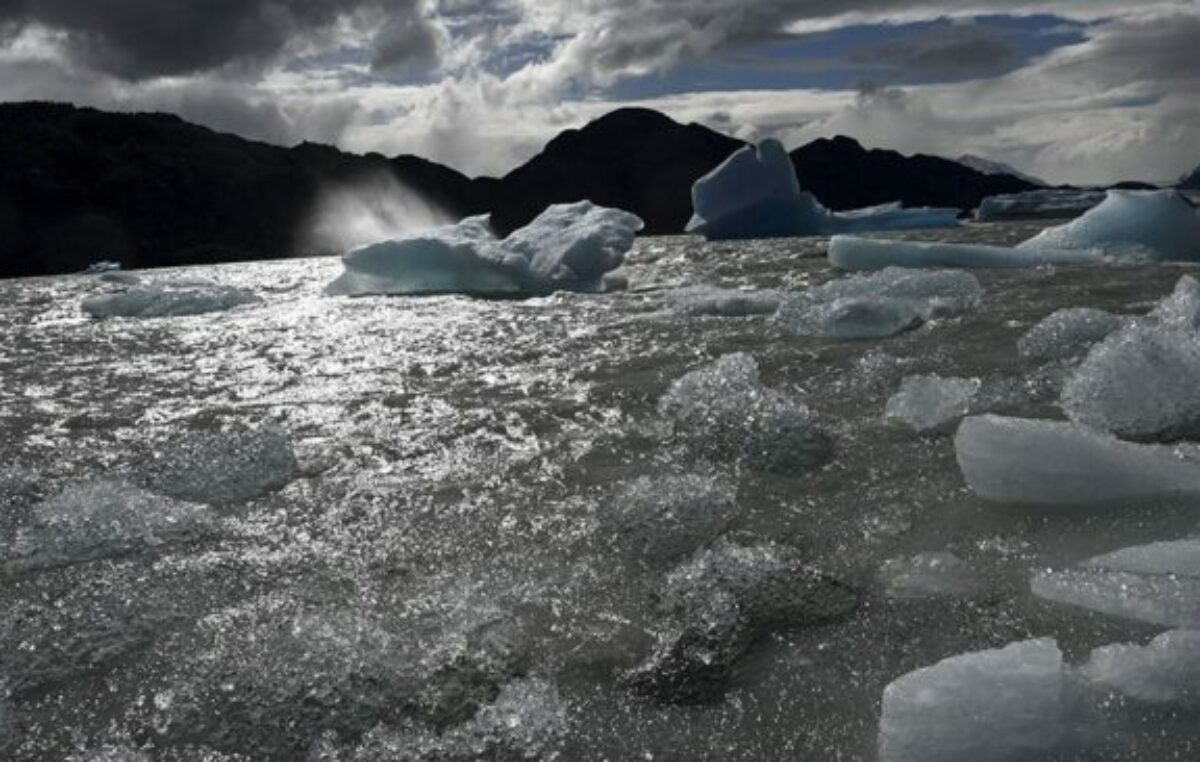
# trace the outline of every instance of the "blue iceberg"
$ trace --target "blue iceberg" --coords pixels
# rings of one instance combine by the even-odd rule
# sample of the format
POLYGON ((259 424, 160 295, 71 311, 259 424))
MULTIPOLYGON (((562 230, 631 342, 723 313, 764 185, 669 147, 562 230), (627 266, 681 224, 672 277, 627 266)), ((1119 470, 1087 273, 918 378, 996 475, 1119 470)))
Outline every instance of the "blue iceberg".
POLYGON ((767 139, 754 146, 747 146, 737 151, 718 167, 694 183, 692 191, 694 213, 686 232, 702 235, 709 240, 731 240, 835 234, 839 233, 956 226, 959 210, 930 208, 903 209, 897 202, 848 212, 833 212, 822 205, 812 194, 801 189, 791 160, 780 141, 767 139))

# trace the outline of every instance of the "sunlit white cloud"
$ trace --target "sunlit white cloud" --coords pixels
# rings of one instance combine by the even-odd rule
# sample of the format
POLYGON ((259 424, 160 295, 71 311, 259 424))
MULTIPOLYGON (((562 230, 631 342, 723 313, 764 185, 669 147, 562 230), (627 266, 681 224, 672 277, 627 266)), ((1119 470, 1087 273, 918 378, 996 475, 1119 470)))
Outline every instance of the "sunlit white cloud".
POLYGON ((220 129, 284 144, 307 140, 337 143, 348 150, 422 154, 472 173, 501 173, 528 157, 553 135, 625 104, 644 105, 748 139, 774 134, 793 144, 836 133, 849 134, 870 145, 950 155, 976 153, 1058 181, 1087 182, 1174 177, 1200 161, 1200 9, 1193 0, 1131 3, 1100 0, 905 2, 871 0, 831 3, 814 0, 490 0, 262 0, 190 4, 180 23, 192 24, 193 51, 171 51, 169 41, 186 30, 172 21, 159 39, 142 40, 137 31, 182 1, 140 0, 107 17, 89 0, 0 0, 0 100, 60 99, 113 109, 161 109, 220 129), (1018 40, 997 32, 994 18, 1030 17, 1018 40), (788 40, 813 40, 813 52, 789 52, 788 40), (706 85, 723 66, 737 74, 706 85), (778 51, 820 59, 782 60, 778 51), (1062 37, 1036 46, 1034 36, 1062 37), (839 69, 837 82, 820 73, 839 69))

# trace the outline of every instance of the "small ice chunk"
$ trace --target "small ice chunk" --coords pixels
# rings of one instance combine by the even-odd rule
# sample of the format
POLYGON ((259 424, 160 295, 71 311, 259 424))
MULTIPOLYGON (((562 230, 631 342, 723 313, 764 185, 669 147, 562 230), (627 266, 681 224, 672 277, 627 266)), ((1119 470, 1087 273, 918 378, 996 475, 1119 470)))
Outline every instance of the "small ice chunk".
POLYGON ((19 527, 9 547, 0 547, 0 569, 5 575, 82 562, 152 548, 209 534, 214 530, 215 517, 207 507, 177 501, 147 493, 131 485, 116 481, 101 481, 72 487, 33 508, 27 524, 19 527))
POLYGON ((888 267, 927 268, 1025 268, 1049 265, 1077 266, 1102 264, 1103 260, 1099 255, 1086 251, 1032 249, 1026 250, 990 245, 885 240, 839 235, 831 240, 827 258, 832 266, 845 270, 878 270, 888 267))
POLYGON ((879 272, 842 278, 793 295, 782 303, 775 319, 795 334, 841 340, 886 338, 916 327, 934 317, 955 315, 973 309, 980 303, 983 291, 977 279, 971 274, 959 271, 917 271, 898 268, 888 268, 879 272))
POLYGON ((165 446, 160 455, 144 468, 144 485, 152 491, 186 501, 216 505, 239 503, 258 498, 282 488, 293 478, 297 467, 290 440, 284 432, 271 426, 226 432, 195 432, 176 437, 165 446))
POLYGON ((948 552, 920 553, 914 556, 887 560, 880 568, 879 576, 888 597, 900 599, 922 598, 941 596, 963 597, 972 595, 980 588, 979 580, 971 569, 958 557, 948 552))
POLYGON ((953 226, 957 224, 958 209, 904 209, 897 203, 837 214, 823 206, 812 194, 802 190, 791 159, 779 140, 769 139, 739 149, 717 168, 694 183, 692 190, 694 215, 687 227, 687 232, 702 235, 712 241, 830 234, 840 232, 953 226))
POLYGON ((1106 197, 1106 191, 1072 190, 1047 188, 1017 193, 992 196, 983 199, 975 214, 975 220, 982 222, 1028 219, 1064 219, 1078 217, 1103 202, 1106 197))
POLYGON ((99 274, 117 272, 122 269, 122 265, 119 261, 105 260, 92 263, 85 270, 85 274, 99 274))
POLYGON ((261 299, 249 290, 209 283, 168 281, 135 287, 122 292, 92 296, 84 299, 81 309, 88 315, 99 318, 126 317, 149 318, 189 316, 229 310, 239 306, 259 303, 261 299))
POLYGON ((494 238, 485 216, 469 218, 457 224, 370 245, 353 250, 344 256, 345 272, 325 289, 328 295, 464 293, 490 295, 542 294, 557 290, 598 291, 603 287, 603 275, 621 266, 643 224, 636 215, 583 202, 550 206, 536 219, 504 240, 494 238))
POLYGON ((1128 443, 1089 429, 1062 422, 983 415, 964 419, 955 437, 956 456, 968 486, 983 499, 1001 502, 1064 505, 1090 505, 1187 495, 1200 495, 1200 463, 1182 459, 1169 447, 1128 443))
POLYGON ((765 387, 760 381, 757 362, 747 354, 737 353, 722 357, 712 364, 691 372, 673 382, 659 402, 659 413, 672 421, 675 435, 701 454, 717 458, 735 457, 755 470, 784 474, 800 474, 824 464, 832 455, 832 445, 827 435, 819 429, 807 407, 779 391, 765 387))
POLYGON ((1146 191, 1110 190, 1102 203, 1070 223, 1048 229, 1019 245, 1017 249, 1046 251, 1056 249, 1090 250, 1115 259, 1152 259, 1182 261, 1200 260, 1200 212, 1174 190, 1146 191))
POLYGON ((977 378, 945 378, 935 375, 906 376, 899 390, 887 402, 884 415, 885 420, 905 425, 917 432, 925 432, 935 430, 968 414, 972 401, 981 388, 981 381, 977 378))
POLYGON ((1056 311, 1031 328, 1018 342, 1018 351, 1022 356, 1035 361, 1046 361, 1072 358, 1082 355, 1093 345, 1101 341, 1123 326, 1125 319, 1111 313, 1091 308, 1068 308, 1056 311))
POLYGON ((1013 644, 1001 649, 962 654, 909 673, 890 683, 884 691, 878 741, 880 762, 1013 762, 1043 758, 1063 748, 1068 740, 1067 680, 1061 653, 1055 641, 1047 638, 1013 644))
POLYGON ((1145 319, 1134 319, 1093 348, 1084 361, 1067 380, 1062 390, 1061 406, 1072 420, 1131 438, 1147 439, 1189 436, 1200 432, 1200 385, 1191 382, 1200 372, 1200 283, 1190 276, 1183 276, 1170 296, 1161 301, 1145 319))
POLYGON ((1103 614, 1169 627, 1200 628, 1200 578, 1171 575, 1140 574, 1100 569, 1043 570, 1032 577, 1031 586, 1033 594, 1043 599, 1084 608, 1103 614))
POLYGON ((1081 669, 1082 675, 1091 682, 1117 691, 1131 698, 1149 703, 1194 705, 1200 703, 1200 630, 1172 630, 1158 636, 1145 647, 1132 644, 1115 644, 1093 650, 1089 660, 1081 669))
POLYGON ((1152 543, 1145 545, 1125 548, 1084 561, 1079 565, 1089 568, 1097 568, 1146 574, 1168 574, 1181 576, 1200 577, 1200 540, 1194 539, 1152 543))
POLYGON ((694 286, 675 290, 667 295, 667 300, 673 310, 686 315, 708 315, 730 317, 769 314, 775 313, 781 303, 781 295, 774 291, 749 291, 737 289, 726 289, 707 286, 694 286))
POLYGON ((724 532, 737 513, 736 490, 713 478, 690 474, 676 476, 644 477, 624 485, 615 494, 615 507, 618 512, 614 540, 629 556, 655 565, 666 564, 688 555, 714 540, 724 532))

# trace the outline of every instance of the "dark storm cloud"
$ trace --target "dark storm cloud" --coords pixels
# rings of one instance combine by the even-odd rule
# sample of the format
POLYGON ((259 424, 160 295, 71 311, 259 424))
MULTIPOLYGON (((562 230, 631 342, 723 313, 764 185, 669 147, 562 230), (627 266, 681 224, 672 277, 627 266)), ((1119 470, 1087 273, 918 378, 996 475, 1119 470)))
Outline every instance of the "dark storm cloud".
POLYGON ((991 30, 972 27, 951 27, 928 30, 918 34, 858 48, 849 52, 846 60, 855 65, 880 66, 920 76, 973 75, 993 73, 1017 60, 1017 50, 999 34, 991 30))
POLYGON ((64 34, 67 53, 86 65, 132 80, 162 75, 181 75, 229 66, 262 64, 277 57, 290 43, 328 30, 337 22, 358 13, 374 14, 381 22, 376 55, 381 65, 432 60, 437 46, 436 31, 422 13, 421 0, 0 0, 0 26, 11 30, 37 24, 64 34))

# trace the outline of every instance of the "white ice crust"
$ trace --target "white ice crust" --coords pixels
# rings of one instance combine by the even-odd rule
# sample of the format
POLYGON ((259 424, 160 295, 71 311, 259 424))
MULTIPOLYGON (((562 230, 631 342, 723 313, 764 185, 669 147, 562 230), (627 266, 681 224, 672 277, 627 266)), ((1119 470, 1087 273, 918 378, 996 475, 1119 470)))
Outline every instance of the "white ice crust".
POLYGON ((558 290, 595 291, 602 289, 603 276, 621 265, 643 223, 637 216, 620 210, 604 208, 586 201, 551 206, 530 224, 500 241, 491 233, 486 216, 468 218, 460 223, 354 249, 343 257, 345 272, 325 289, 328 295, 467 293, 483 295, 543 294, 558 290))

